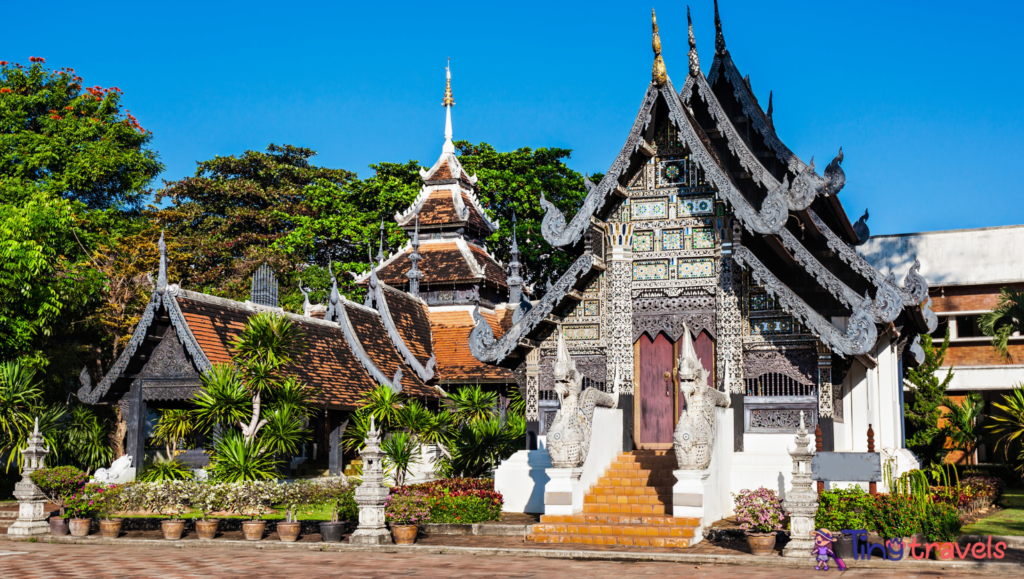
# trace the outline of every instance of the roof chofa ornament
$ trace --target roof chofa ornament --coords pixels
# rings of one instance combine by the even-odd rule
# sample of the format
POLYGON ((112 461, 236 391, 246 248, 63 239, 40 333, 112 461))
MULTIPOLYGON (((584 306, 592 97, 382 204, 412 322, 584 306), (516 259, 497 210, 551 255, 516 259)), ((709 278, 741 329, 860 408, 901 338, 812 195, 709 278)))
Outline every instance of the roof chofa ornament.
POLYGON ((667 81, 667 75, 665 65, 661 53, 661 43, 654 9, 652 7, 652 46, 655 56, 652 72, 652 82, 657 86, 664 86, 667 81))
POLYGON ((687 6, 688 35, 689 49, 689 74, 692 76, 697 76, 700 72, 700 66, 693 29, 689 6, 687 6))
POLYGON ((452 140, 453 136, 451 117, 451 108, 455 103, 453 99, 451 88, 450 57, 446 69, 446 84, 445 95, 442 103, 446 110, 445 141, 442 151, 444 153, 455 153, 454 145, 452 140))
POLYGON ((714 18, 716 33, 716 41, 715 39, 716 53, 719 55, 725 55, 727 52, 726 46, 722 29, 721 20, 719 15, 718 0, 714 0, 714 18))

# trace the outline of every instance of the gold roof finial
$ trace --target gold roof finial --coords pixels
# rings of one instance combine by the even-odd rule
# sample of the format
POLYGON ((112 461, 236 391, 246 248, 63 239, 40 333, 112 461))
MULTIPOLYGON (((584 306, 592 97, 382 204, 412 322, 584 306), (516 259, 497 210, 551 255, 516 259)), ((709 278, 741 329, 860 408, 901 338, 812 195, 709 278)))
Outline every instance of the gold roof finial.
POLYGON ((689 72, 691 76, 697 76, 700 72, 700 66, 696 46, 689 6, 687 6, 688 37, 689 47, 689 72))
POLYGON ((652 45, 655 56, 652 72, 652 81, 658 86, 663 86, 667 81, 667 75, 664 62, 661 53, 661 46, 659 33, 654 9, 652 7, 652 24, 653 34, 652 45))
POLYGON ((443 106, 448 107, 453 106, 455 103, 453 99, 451 88, 450 60, 449 57, 448 61, 448 65, 446 67, 446 85, 445 94, 443 102, 443 106))

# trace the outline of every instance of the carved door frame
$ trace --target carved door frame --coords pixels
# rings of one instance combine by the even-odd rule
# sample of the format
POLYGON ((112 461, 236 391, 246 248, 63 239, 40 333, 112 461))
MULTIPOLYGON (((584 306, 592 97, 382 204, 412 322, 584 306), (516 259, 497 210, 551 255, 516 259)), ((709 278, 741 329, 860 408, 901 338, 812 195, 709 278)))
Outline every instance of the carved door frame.
MULTIPOLYGON (((640 350, 640 342, 645 334, 641 333, 633 344, 633 381, 634 403, 633 438, 635 447, 640 450, 669 450, 673 449, 673 443, 646 442, 642 441, 642 391, 640 365, 641 361, 640 350)), ((673 434, 678 423, 680 414, 680 393, 678 375, 679 341, 672 341, 666 333, 665 335, 672 345, 672 386, 673 392, 672 411, 673 419, 672 426, 673 434)))

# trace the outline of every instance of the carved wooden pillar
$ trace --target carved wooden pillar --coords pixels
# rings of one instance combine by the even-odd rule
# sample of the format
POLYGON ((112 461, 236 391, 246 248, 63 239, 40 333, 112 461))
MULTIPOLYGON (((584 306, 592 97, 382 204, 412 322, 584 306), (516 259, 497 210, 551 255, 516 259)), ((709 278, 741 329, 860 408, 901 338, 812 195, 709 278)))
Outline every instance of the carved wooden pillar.
POLYGON ((833 389, 837 387, 842 388, 841 384, 835 386, 832 382, 832 370, 831 366, 832 360, 831 352, 825 344, 818 343, 817 347, 818 355, 818 425, 821 431, 821 439, 825 451, 830 452, 835 451, 834 419, 836 399, 833 389))
POLYGON ((329 430, 329 439, 328 458, 329 474, 332 476, 338 476, 344 471, 343 460, 343 452, 342 448, 343 434, 349 422, 348 418, 344 412, 324 409, 324 419, 329 430))
POLYGON ((526 449, 535 451, 538 447, 538 439, 540 431, 539 397, 540 347, 528 351, 526 358, 526 389, 524 396, 526 407, 525 411, 526 425, 526 449))
POLYGON ((133 457, 131 466, 137 468, 137 472, 141 472, 145 459, 146 404, 143 398, 142 380, 135 380, 132 384, 128 394, 129 401, 128 405, 125 453, 133 457))
POLYGON ((721 251, 721 268, 718 285, 716 289, 717 374, 723 377, 722 389, 730 394, 731 404, 734 414, 734 452, 744 451, 744 367, 742 350, 743 330, 742 310, 740 302, 742 281, 739 267, 732 259, 733 248, 740 245, 741 233, 738 223, 734 223, 732 228, 723 228, 719 235, 723 240, 721 251), (725 363, 729 365, 729 373, 723 372, 725 363))
POLYGON ((632 223, 608 223, 606 285, 606 325, 607 330, 606 365, 606 379, 608 384, 613 384, 617 367, 620 387, 619 394, 619 408, 623 410, 624 423, 623 427, 624 449, 633 449, 634 420, 634 370, 631 233, 632 223))

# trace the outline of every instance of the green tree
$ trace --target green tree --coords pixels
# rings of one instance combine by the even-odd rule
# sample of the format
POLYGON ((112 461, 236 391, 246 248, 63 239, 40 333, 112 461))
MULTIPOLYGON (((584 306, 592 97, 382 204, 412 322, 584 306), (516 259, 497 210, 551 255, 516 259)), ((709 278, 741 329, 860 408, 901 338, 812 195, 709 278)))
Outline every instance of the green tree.
POLYGON ((992 344, 1004 357, 1009 358, 1008 340, 1011 335, 1021 332, 1024 327, 1024 292, 1010 287, 1002 288, 998 305, 993 311, 982 315, 979 321, 980 328, 984 334, 993 337, 992 344))
POLYGON ((1002 448, 1004 458, 1020 473, 1024 476, 1024 382, 1019 384, 1004 397, 1003 403, 993 403, 994 407, 999 411, 991 416, 991 422, 986 428, 994 435, 999 437, 996 443, 995 449, 1002 448))
POLYGON ((942 408, 946 400, 946 390, 953 376, 952 367, 941 380, 936 373, 942 365, 949 345, 949 331, 940 346, 935 349, 931 335, 922 335, 920 343, 925 353, 925 361, 919 367, 908 369, 908 378, 912 385, 914 398, 912 403, 905 403, 905 418, 913 428, 910 436, 907 440, 907 447, 915 453, 924 465, 933 464, 941 464, 945 455, 945 436, 938 424, 943 415, 942 408))
POLYGON ((247 151, 238 156, 217 157, 199 163, 195 176, 168 183, 156 196, 157 202, 170 201, 170 207, 157 213, 157 218, 166 225, 181 245, 182 257, 188 261, 184 282, 203 291, 236 299, 246 297, 249 291, 251 274, 262 263, 270 264, 281 280, 283 288, 291 288, 293 303, 298 292, 295 274, 299 266, 309 263, 310 254, 303 248, 276 244, 305 220, 321 218, 314 203, 306 202, 306 187, 316 182, 322 187, 345 187, 355 179, 355 174, 344 170, 319 167, 311 163, 316 151, 289 145, 278 146, 271 144, 265 152, 247 151))
POLYGON ((540 148, 535 150, 525 147, 509 152, 498 152, 488 143, 473 144, 466 141, 455 142, 460 161, 467 172, 479 178, 476 188, 478 197, 492 218, 497 218, 501 227, 488 240, 488 247, 500 261, 509 263, 510 256, 513 215, 516 219, 516 232, 524 281, 529 284, 556 278, 567 269, 571 262, 567 254, 554 250, 543 238, 540 227, 544 214, 539 202, 541 194, 569 218, 576 213, 586 195, 583 176, 565 164, 572 150, 557 148, 540 148))

